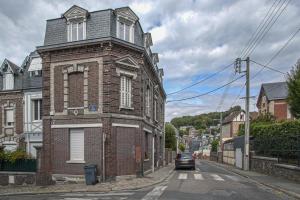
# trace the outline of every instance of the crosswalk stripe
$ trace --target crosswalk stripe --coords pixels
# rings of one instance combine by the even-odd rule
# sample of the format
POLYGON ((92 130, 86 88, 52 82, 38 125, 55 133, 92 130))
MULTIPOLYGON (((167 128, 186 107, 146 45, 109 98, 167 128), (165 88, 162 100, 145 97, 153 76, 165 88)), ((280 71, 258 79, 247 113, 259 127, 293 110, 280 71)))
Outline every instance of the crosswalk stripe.
POLYGON ((226 177, 234 181, 239 181, 240 179, 238 177, 230 175, 225 175, 226 177))
POLYGON ((142 200, 157 200, 161 195, 167 187, 168 186, 159 186, 157 187, 156 187, 145 196, 144 196, 142 200))
POLYGON ((214 180, 220 181, 224 181, 225 180, 218 175, 216 174, 211 174, 211 176, 212 176, 214 180))
POLYGON ((194 178, 197 180, 204 180, 202 174, 194 174, 194 178))
POLYGON ((180 173, 178 177, 178 179, 187 179, 187 174, 185 173, 180 173))

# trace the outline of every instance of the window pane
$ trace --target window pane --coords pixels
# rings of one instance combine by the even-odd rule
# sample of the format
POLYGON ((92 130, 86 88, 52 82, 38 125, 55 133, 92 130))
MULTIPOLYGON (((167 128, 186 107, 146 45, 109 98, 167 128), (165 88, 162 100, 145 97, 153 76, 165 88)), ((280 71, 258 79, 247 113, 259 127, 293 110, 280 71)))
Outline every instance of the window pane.
POLYGON ((126 25, 125 26, 125 39, 126 41, 130 41, 130 38, 129 40, 130 36, 130 26, 126 25))
POLYGON ((120 39, 124 39, 124 23, 119 22, 119 37, 120 39))
POLYGON ((33 102, 34 110, 34 120, 39 120, 39 112, 38 114, 39 110, 39 106, 38 108, 39 104, 38 106, 38 100, 34 100, 33 102))
POLYGON ((83 40, 83 23, 78 23, 78 40, 83 40))
POLYGON ((73 23, 72 26, 72 41, 76 41, 77 39, 77 23, 73 23))
POLYGON ((5 75, 4 82, 5 80, 4 87, 5 85, 4 89, 9 90, 13 89, 14 85, 14 78, 12 73, 6 73, 5 75))

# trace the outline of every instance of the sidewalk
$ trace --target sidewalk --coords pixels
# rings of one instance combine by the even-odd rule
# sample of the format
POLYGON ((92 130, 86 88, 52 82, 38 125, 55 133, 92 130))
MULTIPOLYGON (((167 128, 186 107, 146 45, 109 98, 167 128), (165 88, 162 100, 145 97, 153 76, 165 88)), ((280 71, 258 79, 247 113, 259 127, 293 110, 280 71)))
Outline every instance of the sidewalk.
POLYGON ((280 191, 286 194, 294 197, 300 199, 300 183, 294 182, 280 177, 276 177, 251 171, 245 171, 238 169, 233 166, 228 165, 219 163, 212 161, 207 161, 207 162, 218 166, 232 172, 244 177, 248 178, 255 182, 255 183, 263 185, 273 189, 276 190, 280 191))
POLYGON ((105 192, 125 190, 135 190, 154 185, 159 183, 163 181, 169 177, 172 173, 174 168, 174 164, 169 164, 169 165, 159 169, 153 173, 149 174, 142 178, 134 178, 124 179, 119 181, 100 183, 92 186, 88 186, 84 184, 63 184, 47 186, 48 187, 42 186, 0 186, 0 196, 12 195, 29 194, 55 193, 81 192, 105 192))

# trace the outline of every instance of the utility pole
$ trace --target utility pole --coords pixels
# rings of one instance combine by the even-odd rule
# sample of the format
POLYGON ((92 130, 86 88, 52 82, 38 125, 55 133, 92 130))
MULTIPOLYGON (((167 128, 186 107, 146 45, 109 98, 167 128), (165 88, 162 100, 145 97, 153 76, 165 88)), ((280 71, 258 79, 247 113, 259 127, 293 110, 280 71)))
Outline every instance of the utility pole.
POLYGON ((246 59, 246 102, 245 106, 246 112, 245 129, 245 136, 244 154, 244 167, 243 165, 244 170, 248 171, 249 169, 249 141, 250 123, 249 111, 250 93, 250 59, 248 56, 246 59))
POLYGON ((250 103, 250 58, 248 57, 247 56, 246 60, 241 60, 241 58, 237 58, 235 62, 235 72, 238 73, 246 73, 246 97, 245 106, 246 114, 245 125, 244 144, 244 159, 243 157, 244 162, 243 169, 246 171, 250 170, 249 169, 249 141, 250 123, 249 105, 250 103), (244 71, 241 70, 241 61, 245 61, 246 63, 246 70, 244 71))

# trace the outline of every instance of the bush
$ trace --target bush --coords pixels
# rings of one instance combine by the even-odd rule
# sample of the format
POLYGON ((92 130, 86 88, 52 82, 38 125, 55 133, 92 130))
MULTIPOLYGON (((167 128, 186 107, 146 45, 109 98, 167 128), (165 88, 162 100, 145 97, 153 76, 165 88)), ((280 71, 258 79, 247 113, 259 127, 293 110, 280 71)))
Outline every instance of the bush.
POLYGON ((211 144, 211 151, 213 152, 217 152, 218 150, 219 140, 213 140, 211 144))
POLYGON ((27 154, 25 150, 20 148, 18 149, 17 150, 12 152, 8 151, 1 151, 0 154, 0 160, 3 160, 8 161, 13 163, 17 160, 26 159, 31 159, 31 156, 27 154))
POLYGON ((179 143, 178 147, 181 152, 184 152, 185 150, 185 145, 183 143, 179 143))

